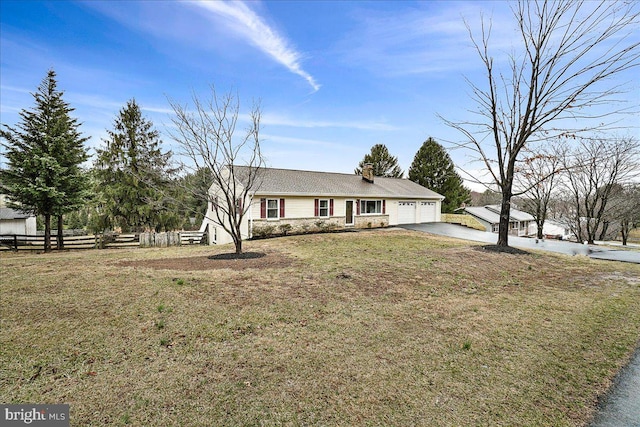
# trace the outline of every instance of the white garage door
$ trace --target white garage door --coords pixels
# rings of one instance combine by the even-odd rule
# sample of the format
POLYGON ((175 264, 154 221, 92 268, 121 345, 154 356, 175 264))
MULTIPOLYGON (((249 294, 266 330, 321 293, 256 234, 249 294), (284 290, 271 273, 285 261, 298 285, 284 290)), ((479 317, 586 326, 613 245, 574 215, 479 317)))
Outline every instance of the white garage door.
POLYGON ((400 201, 402 202, 398 202, 398 224, 411 224, 416 223, 416 202, 404 202, 400 201))
POLYGON ((431 222, 436 222, 436 202, 420 202, 420 223, 431 222))

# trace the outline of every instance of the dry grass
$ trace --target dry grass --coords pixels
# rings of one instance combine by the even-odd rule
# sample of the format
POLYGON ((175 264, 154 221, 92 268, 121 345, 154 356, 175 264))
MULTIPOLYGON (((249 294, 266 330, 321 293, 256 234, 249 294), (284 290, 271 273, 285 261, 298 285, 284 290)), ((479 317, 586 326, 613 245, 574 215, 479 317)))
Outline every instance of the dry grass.
POLYGON ((405 231, 383 231, 290 237, 247 243, 246 250, 276 254, 278 262, 258 268, 176 269, 158 259, 180 258, 185 264, 231 248, 187 248, 72 252, 47 255, 1 254, 0 402, 71 403, 72 425, 294 425, 423 425, 428 426, 505 425, 584 425, 591 415, 598 395, 607 389, 614 374, 630 355, 640 336, 640 266, 542 254, 518 256, 484 252, 466 243, 405 231))

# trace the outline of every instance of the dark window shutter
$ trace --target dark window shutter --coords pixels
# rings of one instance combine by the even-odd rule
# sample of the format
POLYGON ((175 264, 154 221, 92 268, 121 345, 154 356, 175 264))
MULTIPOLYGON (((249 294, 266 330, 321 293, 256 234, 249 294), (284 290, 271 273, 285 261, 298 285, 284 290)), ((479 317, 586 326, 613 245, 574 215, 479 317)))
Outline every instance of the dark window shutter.
POLYGON ((382 214, 386 214, 386 200, 382 200, 382 214))
POLYGON ((319 216, 319 199, 315 199, 314 202, 314 216, 319 216))
POLYGON ((266 218, 266 211, 267 203, 265 198, 261 198, 260 201, 260 218, 266 218))
POLYGON ((284 218, 285 216, 285 199, 280 199, 280 218, 284 218))
POLYGON ((334 215, 334 199, 330 199, 329 203, 330 205, 329 211, 330 209, 329 215, 332 216, 334 215))
POLYGON ((359 215, 360 215, 360 201, 358 198, 356 201, 356 214, 359 215))

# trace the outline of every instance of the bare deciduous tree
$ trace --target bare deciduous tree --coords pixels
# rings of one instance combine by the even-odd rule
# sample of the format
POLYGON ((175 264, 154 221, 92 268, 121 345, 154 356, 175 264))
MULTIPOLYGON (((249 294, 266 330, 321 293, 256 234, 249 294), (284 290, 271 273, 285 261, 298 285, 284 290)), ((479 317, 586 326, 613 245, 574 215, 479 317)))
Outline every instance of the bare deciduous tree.
POLYGON ((577 239, 593 244, 596 239, 601 238, 606 234, 612 211, 611 201, 622 188, 640 175, 639 143, 631 137, 611 140, 601 139, 582 139, 577 147, 567 152, 563 160, 566 178, 564 185, 567 193, 572 196, 571 212, 567 216, 570 228, 577 239))
POLYGON ((623 246, 627 245, 628 240, 631 230, 636 227, 640 227, 640 184, 633 184, 625 187, 619 197, 616 204, 616 210, 618 211, 619 227, 623 246))
POLYGON ((640 43, 631 35, 638 25, 639 15, 636 2, 553 0, 521 0, 511 8, 518 27, 520 47, 509 55, 505 71, 497 68, 490 48, 491 22, 483 19, 480 37, 475 37, 468 23, 469 34, 486 72, 486 86, 481 87, 467 79, 473 93, 472 98, 477 107, 473 113, 478 119, 459 122, 442 119, 451 127, 461 132, 466 140, 458 145, 474 151, 502 192, 498 246, 508 246, 509 218, 512 196, 516 195, 513 185, 515 172, 523 149, 533 142, 588 130, 594 118, 605 118, 620 112, 614 104, 622 88, 611 78, 638 65, 640 56, 640 43), (580 124, 581 129, 568 129, 566 119, 571 119, 580 124))
POLYGON ((220 226, 230 235, 235 245, 236 254, 242 254, 242 240, 241 225, 250 207, 251 194, 259 188, 261 182, 259 172, 265 165, 260 146, 260 130, 261 110, 259 104, 254 104, 249 115, 249 125, 243 135, 236 135, 240 109, 240 103, 238 97, 230 92, 220 96, 212 85, 210 98, 204 102, 194 94, 192 98, 193 106, 191 110, 173 101, 169 101, 175 114, 172 120, 176 130, 172 131, 171 135, 180 148, 179 154, 188 160, 181 166, 199 172, 195 175, 198 182, 191 182, 192 186, 183 190, 190 192, 192 197, 205 202, 213 208, 208 211, 214 213, 207 219, 220 226))
POLYGON ((537 227, 537 238, 541 239, 544 237, 543 228, 547 218, 549 206, 553 192, 557 183, 557 178, 561 170, 563 157, 562 153, 564 146, 559 144, 548 147, 529 149, 516 172, 515 186, 522 192, 523 202, 521 208, 532 215, 535 219, 537 227))

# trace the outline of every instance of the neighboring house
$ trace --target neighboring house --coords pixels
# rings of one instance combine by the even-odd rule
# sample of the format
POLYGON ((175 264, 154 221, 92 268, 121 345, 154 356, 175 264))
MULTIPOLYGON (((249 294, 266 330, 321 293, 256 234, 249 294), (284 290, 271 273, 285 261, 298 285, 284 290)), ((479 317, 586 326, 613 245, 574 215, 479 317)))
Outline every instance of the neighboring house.
MULTIPOLYGON (((561 223, 550 220, 545 220, 543 228, 543 235, 545 239, 549 239, 568 240, 572 237, 569 228, 562 225, 561 223)), ((537 226, 534 221, 532 225, 533 234, 537 236, 537 226)))
MULTIPOLYGON (((351 228, 374 228, 392 225, 440 221, 443 196, 409 180, 397 178, 374 177, 371 169, 365 167, 362 175, 266 168, 260 170, 260 185, 245 203, 250 203, 250 208, 242 224, 242 234, 244 238, 251 238, 255 232, 266 227, 273 228, 277 233, 281 226, 291 227, 290 232, 302 232, 326 226, 336 229, 351 228)), ((220 225, 213 223, 215 205, 211 203, 200 231, 208 230, 212 243, 224 244, 233 241, 220 225)), ((213 185, 210 190, 212 195, 217 194, 217 188, 213 185)), ((235 166, 237 171, 243 168, 235 166)))
MULTIPOLYGON (((486 231, 497 233, 499 228, 500 218, 500 205, 489 205, 480 207, 466 207, 459 209, 472 216, 485 226, 486 231)), ((534 217, 526 212, 511 208, 510 213, 509 230, 509 234, 519 236, 528 236, 535 235, 536 231, 536 226, 534 217)))
POLYGON ((35 215, 34 215, 10 208, 1 207, 0 210, 0 235, 36 235, 36 230, 37 228, 35 215))

